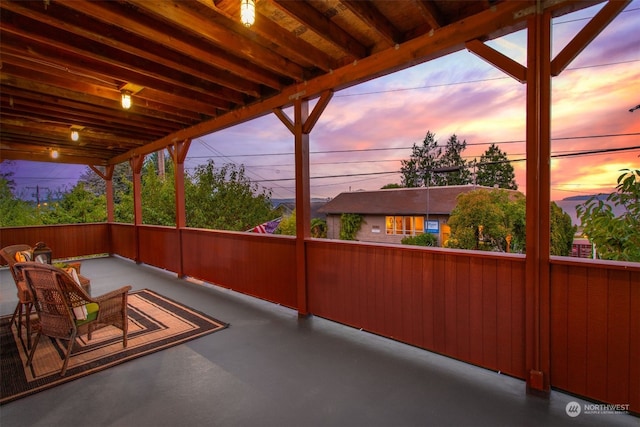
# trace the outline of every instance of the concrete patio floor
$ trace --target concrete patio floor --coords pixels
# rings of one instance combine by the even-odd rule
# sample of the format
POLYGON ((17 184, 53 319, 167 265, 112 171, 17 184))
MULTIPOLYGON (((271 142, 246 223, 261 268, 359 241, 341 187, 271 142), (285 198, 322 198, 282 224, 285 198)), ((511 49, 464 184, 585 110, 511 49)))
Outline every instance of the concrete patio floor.
MULTIPOLYGON (((640 418, 623 414, 581 414, 572 419, 564 410, 569 402, 590 403, 553 390, 549 399, 527 395, 522 381, 316 317, 299 318, 296 311, 217 287, 179 279, 173 274, 116 257, 83 260, 82 273, 92 279, 92 294, 97 295, 125 284, 131 284, 134 289, 148 288, 231 324, 228 329, 117 366, 0 407, 1 427, 49 426, 373 426, 640 426, 640 418)), ((0 272, 0 315, 11 314, 16 304, 15 288, 9 271, 5 267, 0 272)))

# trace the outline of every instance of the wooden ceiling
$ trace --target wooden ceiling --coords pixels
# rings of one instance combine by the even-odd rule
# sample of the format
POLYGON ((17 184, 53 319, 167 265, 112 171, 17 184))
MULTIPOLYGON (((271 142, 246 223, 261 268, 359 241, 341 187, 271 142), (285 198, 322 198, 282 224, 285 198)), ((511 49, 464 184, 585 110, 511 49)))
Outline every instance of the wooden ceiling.
MULTIPOLYGON (((98 165, 112 164, 255 118, 291 104, 296 98, 313 98, 326 91, 337 90, 463 49, 469 40, 485 41, 526 27, 526 18, 536 11, 534 0, 449 0, 437 1, 415 0, 257 0, 256 24, 247 28, 239 22, 240 0, 112 0, 104 1, 2 0, 0 4, 1 85, 0 90, 0 159, 52 161, 49 155, 54 148, 60 152, 59 162, 98 165), (133 91, 133 105, 128 111, 121 108, 120 93, 123 88, 133 91), (70 140, 71 127, 79 129, 79 141, 70 140)), ((558 0, 542 2, 556 16, 593 5, 598 1, 558 0)))

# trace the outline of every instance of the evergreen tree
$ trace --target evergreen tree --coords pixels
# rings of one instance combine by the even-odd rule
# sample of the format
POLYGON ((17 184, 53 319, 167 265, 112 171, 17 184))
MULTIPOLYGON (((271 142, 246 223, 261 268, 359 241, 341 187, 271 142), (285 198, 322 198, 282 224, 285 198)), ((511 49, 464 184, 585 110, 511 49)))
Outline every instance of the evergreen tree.
POLYGON ((412 149, 412 153, 409 160, 402 160, 401 172, 402 174, 402 187, 423 187, 436 185, 433 169, 439 167, 439 159, 443 150, 438 145, 434 134, 428 131, 421 146, 414 143, 412 149))
MULTIPOLYGON (((112 178, 112 183, 114 190, 114 194, 127 190, 128 185, 127 183, 132 181, 132 172, 128 162, 126 162, 115 165, 112 178)), ((106 191, 106 184, 104 179, 103 179, 90 168, 88 166, 85 171, 80 176, 78 182, 84 183, 86 190, 92 192, 96 195, 103 195, 106 191)), ((97 167, 104 172, 105 167, 97 167)))
POLYGON ((500 188, 517 190, 517 185, 515 179, 514 169, 508 159, 506 154, 496 145, 492 144, 481 157, 479 162, 476 163, 476 175, 475 184, 490 187, 496 186, 500 188))
POLYGON ((462 158, 462 153, 466 148, 467 143, 466 140, 460 141, 454 133, 449 139, 446 144, 445 149, 438 161, 438 169, 450 169, 445 172, 434 172, 435 186, 464 185, 471 183, 471 174, 468 168, 467 161, 462 158))

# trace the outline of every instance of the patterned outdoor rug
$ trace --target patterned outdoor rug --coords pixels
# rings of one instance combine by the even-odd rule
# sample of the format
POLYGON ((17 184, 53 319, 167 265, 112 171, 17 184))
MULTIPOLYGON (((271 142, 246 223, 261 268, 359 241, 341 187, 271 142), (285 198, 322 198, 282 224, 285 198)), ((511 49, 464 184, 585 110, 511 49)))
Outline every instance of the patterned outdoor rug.
POLYGON ((0 318, 1 404, 9 402, 105 369, 132 359, 152 353, 226 328, 229 325, 196 311, 149 290, 130 292, 128 299, 128 314, 129 318, 128 345, 126 349, 122 347, 122 330, 111 326, 102 328, 92 334, 91 342, 86 340, 86 335, 77 338, 69 362, 68 368, 64 377, 60 376, 66 345, 64 341, 55 341, 43 336, 40 340, 34 356, 33 366, 25 368, 28 353, 26 349, 25 332, 23 327, 22 340, 18 338, 16 325, 9 327, 10 315, 0 318))

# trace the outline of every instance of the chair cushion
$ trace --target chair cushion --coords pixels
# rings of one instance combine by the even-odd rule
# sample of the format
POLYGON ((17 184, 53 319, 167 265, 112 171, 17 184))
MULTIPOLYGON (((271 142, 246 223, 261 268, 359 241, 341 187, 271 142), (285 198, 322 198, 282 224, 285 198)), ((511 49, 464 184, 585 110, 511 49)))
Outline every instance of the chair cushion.
POLYGON ((92 321, 96 319, 98 315, 99 309, 99 305, 96 303, 89 303, 85 305, 80 307, 74 307, 73 311, 76 318, 75 324, 79 326, 92 321))
POLYGON ((32 255, 33 254, 29 251, 17 251, 14 256, 16 262, 27 262, 31 261, 32 255))

